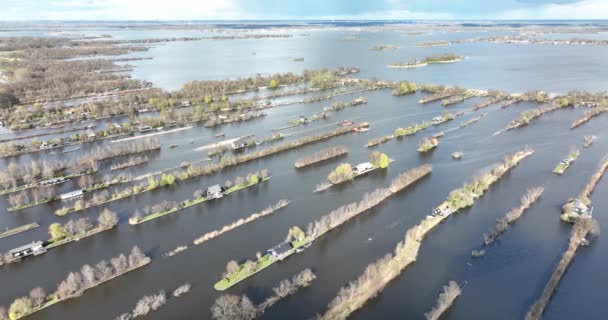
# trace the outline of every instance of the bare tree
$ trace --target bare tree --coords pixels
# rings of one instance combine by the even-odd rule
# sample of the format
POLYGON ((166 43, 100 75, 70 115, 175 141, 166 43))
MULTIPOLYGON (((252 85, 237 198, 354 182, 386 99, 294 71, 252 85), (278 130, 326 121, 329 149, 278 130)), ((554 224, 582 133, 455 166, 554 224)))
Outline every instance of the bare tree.
MULTIPOLYGON (((44 290, 40 287, 37 287, 31 290, 29 295, 32 302, 34 306, 38 306, 42 304, 46 298, 46 294, 44 290)), ((1 317, 0 315, 0 319, 3 319, 2 315, 1 317)))
POLYGON ((115 258, 112 258, 111 261, 110 261, 114 269, 114 274, 117 275, 121 274, 127 271, 128 269, 128 264, 126 256, 123 254, 115 258))
POLYGON ((71 272, 68 276, 64 281, 60 283, 57 289, 57 294, 60 299, 64 299, 75 296, 79 294, 83 288, 83 283, 82 276, 78 273, 71 272))
POLYGON ((449 284, 443 287, 443 292, 439 296, 436 306, 430 311, 424 314, 427 320, 435 320, 439 319, 444 312, 451 306, 456 298, 461 295, 462 292, 460 286, 454 281, 450 281, 449 284))
POLYGON ((225 295, 218 298, 213 306, 211 307, 212 317, 218 320, 251 320, 258 314, 258 310, 249 299, 245 296, 240 297, 235 295, 225 295))
POLYGON ((110 228, 116 225, 118 221, 118 218, 116 213, 106 208, 104 208, 100 214, 98 218, 98 222, 101 227, 106 228, 110 228))
POLYGON ((144 255, 140 248, 138 246, 134 246, 132 249, 128 259, 130 269, 136 268, 140 266, 149 262, 150 258, 144 255))
POLYGON ((147 315, 150 312, 155 310, 163 306, 166 302, 166 296, 164 291, 161 291, 157 294, 149 296, 145 296, 138 301, 135 307, 132 312, 133 319, 134 318, 147 315))
POLYGON ((96 264, 96 274, 99 279, 103 281, 104 280, 109 278, 113 276, 113 272, 112 268, 108 265, 107 261, 103 260, 96 264))
POLYGON ((94 268, 87 264, 85 264, 81 269, 81 273, 85 287, 89 288, 95 285, 97 280, 96 277, 96 272, 94 268))

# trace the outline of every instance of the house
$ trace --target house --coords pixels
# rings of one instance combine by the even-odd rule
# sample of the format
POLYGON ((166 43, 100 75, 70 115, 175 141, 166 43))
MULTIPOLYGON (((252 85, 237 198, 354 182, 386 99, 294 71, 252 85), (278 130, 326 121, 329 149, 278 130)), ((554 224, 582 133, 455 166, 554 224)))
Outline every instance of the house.
POLYGON ((139 132, 146 132, 152 130, 152 127, 150 126, 141 126, 139 127, 138 128, 139 132))
POLYGON ((572 203, 572 207, 571 214, 575 214, 580 218, 591 218, 592 210, 582 202, 582 200, 578 198, 576 198, 572 203))
POLYGON ((373 169, 373 165, 372 164, 368 162, 363 162, 365 163, 361 163, 353 167, 353 173, 356 175, 364 173, 373 169))
POLYGON ((438 124, 443 122, 443 117, 439 116, 438 116, 432 118, 432 123, 434 124, 438 124))
POLYGON ((275 259, 282 260, 288 256, 293 252, 293 247, 291 243, 285 242, 271 248, 267 250, 266 254, 270 255, 275 259))
POLYGON ((446 201, 439 206, 434 209, 432 213, 433 216, 447 216, 453 213, 454 213, 455 210, 451 207, 450 203, 446 201))
POLYGON ((245 136, 247 137, 242 137, 232 142, 232 149, 235 150, 244 149, 242 148, 248 147, 255 144, 255 139, 252 139, 253 136, 245 136))
POLYGON ((87 130, 87 137, 90 138, 95 138, 96 136, 95 132, 94 132, 91 130, 87 130))
POLYGON ((42 142, 39 148, 41 149, 39 150, 45 150, 53 148, 53 145, 46 141, 45 141, 43 142, 42 142))
POLYGON ((77 191, 68 192, 60 195, 60 199, 63 200, 64 200, 80 196, 82 196, 84 192, 82 191, 84 190, 75 190, 77 191))
POLYGON ((37 241, 26 245, 13 249, 9 251, 9 255, 16 258, 19 257, 23 257, 32 255, 38 255, 46 252, 46 250, 43 245, 43 241, 37 241))
POLYGON ((182 101, 181 102, 181 107, 190 107, 192 105, 190 101, 188 100, 184 100, 182 101))
POLYGON ((214 185, 212 186, 207 188, 205 191, 204 197, 208 198, 209 199, 218 199, 223 197, 224 192, 223 188, 219 185, 214 185))

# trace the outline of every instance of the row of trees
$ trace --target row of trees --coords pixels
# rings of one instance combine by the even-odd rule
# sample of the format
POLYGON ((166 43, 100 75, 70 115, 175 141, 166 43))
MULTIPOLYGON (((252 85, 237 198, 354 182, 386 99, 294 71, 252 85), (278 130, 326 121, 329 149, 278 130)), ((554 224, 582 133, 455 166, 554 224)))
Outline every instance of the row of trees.
POLYGON ((364 195, 361 201, 342 206, 332 211, 328 214, 309 224, 307 228, 306 235, 312 239, 320 236, 332 229, 342 224, 357 215, 377 205, 393 194, 401 190, 417 180, 429 174, 432 170, 431 165, 423 165, 416 168, 406 171, 394 179, 388 188, 380 188, 364 195))
POLYGON ((321 150, 310 155, 297 159, 295 163, 295 168, 300 168, 314 164, 323 161, 330 159, 346 154, 349 150, 344 146, 336 146, 321 150))
MULTIPOLYGON (((113 320, 128 320, 148 315, 149 313, 158 309, 165 305, 167 301, 167 296, 163 290, 162 290, 157 293, 152 295, 145 296, 138 300, 133 310, 130 312, 122 314, 113 320)), ((182 296, 190 291, 191 285, 187 283, 175 289, 172 294, 173 297, 178 297, 182 296)))
POLYGON ((454 281, 450 281, 447 285, 443 287, 443 292, 439 296, 435 307, 432 308, 429 312, 425 313, 426 320, 438 320, 445 311, 450 308, 453 303, 457 297, 461 295, 462 291, 459 285, 454 281))
POLYGON ((255 305, 248 297, 244 295, 240 297, 236 295, 224 295, 218 298, 215 303, 211 308, 212 318, 219 320, 250 320, 260 316, 269 308, 285 297, 295 294, 299 289, 310 286, 311 282, 316 279, 316 275, 309 269, 306 269, 289 279, 282 280, 277 287, 273 288, 273 295, 265 299, 261 304, 255 305))
POLYGON ((150 258, 144 255, 136 245, 131 251, 128 257, 123 254, 111 259, 109 263, 103 259, 93 267, 87 264, 83 266, 79 272, 71 272, 64 281, 59 284, 55 292, 49 294, 45 294, 43 289, 37 288, 33 289, 29 296, 24 296, 16 299, 11 305, 8 311, 8 317, 12 320, 18 319, 35 312, 45 307, 47 303, 52 303, 80 296, 88 289, 94 287, 121 275, 127 272, 143 266, 150 262, 150 258))
POLYGON ((97 220, 98 224, 95 226, 91 223, 88 217, 83 217, 71 220, 64 224, 58 223, 52 223, 49 227, 49 233, 53 242, 72 237, 77 235, 81 236, 94 229, 97 228, 101 230, 109 229, 115 226, 118 222, 118 218, 116 213, 106 208, 104 208, 99 215, 97 220))
POLYGON ((521 202, 520 206, 512 209, 506 213, 504 217, 497 219, 495 228, 488 234, 484 234, 484 240, 483 242, 485 246, 489 246, 497 239, 508 229, 509 225, 513 224, 516 220, 520 218, 526 210, 532 206, 540 197, 544 191, 544 187, 536 187, 527 190, 526 194, 521 197, 520 202, 521 202))

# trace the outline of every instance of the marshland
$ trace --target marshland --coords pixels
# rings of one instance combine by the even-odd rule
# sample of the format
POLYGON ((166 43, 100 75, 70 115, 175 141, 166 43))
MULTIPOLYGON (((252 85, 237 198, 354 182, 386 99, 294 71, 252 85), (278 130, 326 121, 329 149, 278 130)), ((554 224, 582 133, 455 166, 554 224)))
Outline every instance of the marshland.
MULTIPOLYGON (((522 46, 486 41, 459 42, 433 48, 444 40, 472 39, 502 32, 520 32, 511 27, 433 26, 442 33, 430 33, 431 26, 399 25, 313 27, 264 26, 263 38, 257 31, 243 35, 241 27, 226 25, 217 30, 203 26, 152 25, 123 28, 117 25, 48 26, 52 31, 70 27, 85 35, 107 34, 134 47, 126 49, 104 41, 98 55, 90 55, 87 41, 69 51, 56 48, 67 40, 49 41, 45 56, 70 58, 53 63, 51 72, 69 67, 76 73, 86 69, 90 82, 107 81, 115 86, 71 87, 66 74, 49 78, 36 65, 6 65, 0 59, 0 70, 11 81, 22 81, 6 96, 0 89, 0 100, 22 101, 1 111, 0 116, 11 123, 1 129, 1 142, 37 146, 38 142, 71 137, 74 133, 101 132, 128 122, 135 128, 151 125, 159 133, 187 124, 193 128, 154 136, 161 148, 134 154, 105 153, 119 146, 141 144, 146 138, 114 143, 116 139, 136 137, 152 132, 137 132, 80 144, 80 149, 65 153, 59 148, 0 158, 0 198, 0 231, 37 223, 39 227, 0 238, 0 253, 49 237, 49 226, 85 217, 94 225, 103 209, 117 213, 116 226, 0 268, 0 305, 6 308, 38 286, 52 294, 69 273, 128 252, 136 245, 152 260, 148 265, 88 289, 82 295, 31 314, 26 319, 111 319, 126 312, 134 312, 143 297, 171 291, 189 282, 189 293, 149 312, 147 319, 212 319, 212 307, 222 295, 246 296, 254 307, 263 304, 280 282, 310 267, 317 279, 266 308, 260 319, 306 319, 329 313, 329 305, 351 281, 359 281, 368 267, 393 253, 408 231, 422 221, 454 191, 526 145, 535 151, 477 198, 474 204, 447 218, 425 236, 415 260, 394 274, 376 295, 351 314, 348 319, 420 319, 435 306, 444 285, 468 283, 441 319, 522 319, 538 297, 567 246, 572 226, 559 220, 564 202, 580 193, 603 161, 608 147, 603 90, 607 88, 608 46, 546 45, 542 43, 522 46), (388 186, 400 173, 425 165, 432 165, 432 173, 315 240, 310 247, 221 292, 212 289, 232 259, 240 264, 282 242, 294 225, 302 229, 342 206, 360 201, 366 193, 388 186), (108 181, 122 174, 130 181, 78 196, 8 213, 10 194, 42 192, 40 181, 84 172, 94 181, 108 181), (195 191, 268 168, 273 179, 214 201, 206 201, 133 227, 128 220, 136 211, 162 203, 176 203, 193 198, 195 191), (386 168, 319 193, 310 192, 342 163, 366 163, 374 150, 397 160, 386 168), (543 185, 544 193, 499 238, 482 258, 471 260, 471 250, 480 246, 481 236, 518 205, 525 190, 543 185), (402 71, 385 67, 403 58, 440 55, 448 51, 467 58, 457 63, 402 71), (256 147, 228 151, 210 160, 202 147, 248 135, 269 139, 256 147), (562 177, 551 172, 573 146, 580 146, 586 136, 598 136, 591 147, 585 149, 562 177), (331 106, 337 106, 328 119, 280 131, 282 138, 274 140, 272 131, 301 116, 318 115, 331 106), (417 153, 419 141, 443 131, 439 146, 431 152, 417 153), (109 200, 63 216, 53 214, 58 210, 103 199, 109 200), (148 184, 148 176, 158 180, 159 185, 144 192, 138 186, 148 184), (368 102, 352 108, 337 108, 361 97, 368 102), (391 137, 370 149, 363 146, 377 137, 391 137), (446 112, 460 117, 433 126, 446 112), (368 123, 370 132, 352 132, 353 127, 368 123), (369 49, 380 44, 397 46, 381 52, 369 49), (50 83, 65 84, 50 92, 42 90, 50 83), (243 118, 249 112, 264 112, 267 116, 243 118), (357 41, 340 41, 357 31, 357 41), (457 151, 465 155, 457 162, 450 157, 457 151), (356 124, 349 127, 336 125, 345 119, 356 124), (285 203, 272 214, 267 207, 285 203), (204 126, 210 120, 223 122, 217 126, 204 126), (461 99, 470 90, 477 95, 461 99), (152 39, 177 39, 153 43, 152 39), (126 195, 112 200, 113 193, 126 195), (507 109, 500 104, 514 101, 507 109), (126 69, 131 71, 95 74, 126 69), (514 126, 498 135, 493 133, 514 126)), ((601 280, 608 262, 603 250, 608 242, 600 233, 587 247, 580 247, 543 312, 545 319, 601 318, 608 313, 601 280)), ((608 179, 602 178, 590 196, 599 226, 607 223, 608 179)), ((2 27, 0 37, 51 36, 37 26, 2 27)), ((54 196, 81 189, 78 175, 52 186, 54 196)), ((29 57, 39 58, 42 53, 25 47, 22 39, 15 49, 30 52, 29 57)), ((556 36, 571 37, 564 27, 546 27, 556 36)), ((39 289, 29 299, 41 299, 39 289)), ((608 37, 600 31, 593 37, 608 37)))

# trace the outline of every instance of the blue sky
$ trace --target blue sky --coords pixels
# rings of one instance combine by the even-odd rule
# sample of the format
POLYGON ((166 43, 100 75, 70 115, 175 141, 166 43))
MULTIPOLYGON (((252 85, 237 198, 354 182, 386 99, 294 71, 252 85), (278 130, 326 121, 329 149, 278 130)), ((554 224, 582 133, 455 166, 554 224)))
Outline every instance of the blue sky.
POLYGON ((187 20, 278 19, 390 19, 413 20, 450 19, 461 20, 484 19, 608 19, 608 0, 28 0, 2 0, 2 10, 0 10, 0 20, 187 20))

